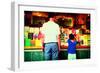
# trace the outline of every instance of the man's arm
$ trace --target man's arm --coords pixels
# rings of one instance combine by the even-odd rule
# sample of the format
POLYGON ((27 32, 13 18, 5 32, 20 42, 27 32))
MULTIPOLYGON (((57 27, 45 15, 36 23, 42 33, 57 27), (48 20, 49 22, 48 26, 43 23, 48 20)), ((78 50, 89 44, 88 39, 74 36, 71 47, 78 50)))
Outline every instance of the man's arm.
POLYGON ((60 50, 61 41, 60 40, 60 36, 59 34, 57 38, 58 44, 58 49, 60 50))
POLYGON ((60 36, 60 29, 59 24, 57 28, 57 33, 58 35, 57 36, 58 48, 60 50, 61 43, 60 36))

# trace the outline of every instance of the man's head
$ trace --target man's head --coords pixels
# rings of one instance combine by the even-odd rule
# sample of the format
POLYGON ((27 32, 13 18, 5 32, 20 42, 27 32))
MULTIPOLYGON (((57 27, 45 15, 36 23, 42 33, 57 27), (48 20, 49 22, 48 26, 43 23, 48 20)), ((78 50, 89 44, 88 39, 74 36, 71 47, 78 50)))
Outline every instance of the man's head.
POLYGON ((51 17, 50 16, 49 21, 54 21, 54 19, 55 18, 51 17))

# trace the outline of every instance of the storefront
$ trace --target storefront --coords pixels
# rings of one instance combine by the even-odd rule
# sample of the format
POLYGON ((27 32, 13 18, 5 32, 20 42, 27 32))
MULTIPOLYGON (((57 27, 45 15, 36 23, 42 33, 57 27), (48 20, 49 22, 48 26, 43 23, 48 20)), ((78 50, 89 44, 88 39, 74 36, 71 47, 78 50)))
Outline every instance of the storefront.
POLYGON ((24 24, 25 22, 24 29, 24 61, 44 61, 44 57, 43 48, 44 50, 43 43, 44 38, 43 40, 44 35, 40 32, 42 31, 40 30, 43 24, 44 23, 48 21, 48 18, 50 14, 54 15, 55 21, 60 27, 60 33, 61 31, 60 37, 60 41, 61 41, 60 45, 59 54, 59 60, 63 60, 67 59, 67 52, 68 44, 67 46, 68 35, 72 33, 76 36, 76 38, 79 42, 76 47, 77 48, 76 51, 77 49, 76 55, 77 53, 77 59, 86 59, 90 58, 90 14, 74 13, 62 13, 46 12, 39 12, 25 11, 24 14, 25 14, 24 17, 25 20, 24 24))

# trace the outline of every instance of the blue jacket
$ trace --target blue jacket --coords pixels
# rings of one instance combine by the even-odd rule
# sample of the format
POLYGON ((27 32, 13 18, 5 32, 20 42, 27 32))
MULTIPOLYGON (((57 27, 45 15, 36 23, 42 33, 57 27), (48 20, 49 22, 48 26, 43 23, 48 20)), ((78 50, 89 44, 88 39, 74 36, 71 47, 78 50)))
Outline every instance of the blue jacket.
POLYGON ((67 42, 68 44, 68 53, 75 54, 76 53, 76 49, 77 41, 72 42, 69 38, 67 42))

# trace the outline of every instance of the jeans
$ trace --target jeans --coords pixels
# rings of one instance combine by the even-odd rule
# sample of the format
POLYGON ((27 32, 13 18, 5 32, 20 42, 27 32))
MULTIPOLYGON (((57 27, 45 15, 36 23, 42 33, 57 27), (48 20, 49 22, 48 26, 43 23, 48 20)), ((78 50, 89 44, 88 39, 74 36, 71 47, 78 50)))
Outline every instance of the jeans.
POLYGON ((44 53, 45 59, 46 60, 57 60, 58 58, 58 45, 55 41, 55 43, 53 42, 51 43, 45 43, 44 53))

